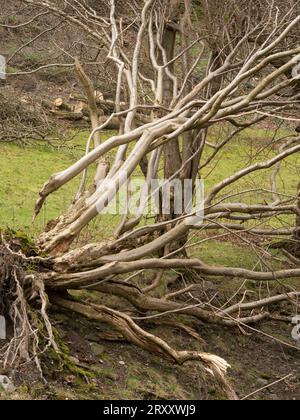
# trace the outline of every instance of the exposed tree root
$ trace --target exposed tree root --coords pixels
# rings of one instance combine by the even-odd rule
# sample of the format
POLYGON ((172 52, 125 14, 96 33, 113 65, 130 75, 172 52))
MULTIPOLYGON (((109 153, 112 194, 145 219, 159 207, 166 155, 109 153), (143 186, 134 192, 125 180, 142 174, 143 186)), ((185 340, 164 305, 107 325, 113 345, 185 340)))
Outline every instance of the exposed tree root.
MULTIPOLYGON (((21 363, 34 362, 42 377, 43 373, 40 358, 50 347, 59 352, 47 310, 49 303, 80 314, 92 320, 100 321, 111 325, 117 333, 130 342, 146 350, 171 359, 180 365, 190 361, 197 361, 217 379, 230 399, 238 398, 224 375, 229 365, 222 358, 207 353, 192 351, 176 351, 160 338, 142 329, 136 322, 153 319, 155 323, 161 316, 166 316, 161 323, 177 325, 170 321, 169 316, 175 313, 193 317, 203 322, 231 326, 260 322, 265 319, 274 318, 268 310, 270 306, 286 300, 296 305, 300 292, 294 292, 273 296, 253 302, 241 302, 223 309, 214 308, 207 302, 194 299, 189 286, 178 292, 169 294, 166 298, 157 298, 150 295, 148 291, 130 283, 114 279, 114 275, 103 280, 97 277, 102 268, 96 269, 94 277, 90 278, 90 272, 86 272, 87 280, 84 273, 54 273, 55 259, 42 258, 30 251, 23 253, 20 246, 13 241, 11 246, 2 238, 0 244, 0 313, 5 313, 13 328, 11 340, 1 351, 2 368, 13 369, 21 363), (132 315, 92 303, 72 300, 67 293, 68 289, 81 289, 97 291, 106 295, 113 295, 130 303, 138 312, 130 310, 132 315), (192 303, 186 304, 175 299, 182 297, 185 293, 191 294, 192 303), (70 275, 74 278, 70 282, 62 277, 70 275)), ((191 329, 179 322, 178 326, 201 343, 201 338, 191 329)), ((112 262, 104 265, 106 270, 118 263, 112 262)), ((66 258, 64 265, 69 264, 66 258)), ((109 245, 104 249, 109 250, 109 245)))
POLYGON ((39 356, 51 346, 57 351, 59 351, 58 347, 55 341, 52 326, 47 314, 48 299, 44 288, 44 284, 39 278, 38 274, 28 276, 26 274, 32 262, 41 259, 33 257, 26 257, 19 250, 18 252, 11 249, 2 236, 0 243, 0 313, 4 315, 8 324, 12 326, 12 336, 10 342, 0 349, 1 361, 1 367, 4 369, 13 367, 17 367, 20 363, 28 363, 34 361, 42 377, 43 376, 39 356))
POLYGON ((130 342, 146 350, 172 359, 179 364, 183 364, 189 361, 200 361, 208 371, 212 373, 221 384, 230 400, 235 400, 239 399, 236 394, 225 377, 225 373, 230 366, 225 360, 215 355, 193 351, 177 351, 172 348, 164 341, 139 327, 128 315, 111 309, 106 307, 93 304, 86 304, 76 301, 64 299, 58 296, 51 296, 52 302, 66 309, 74 311, 91 319, 107 323, 112 326, 130 342))
POLYGON ((107 294, 112 294, 122 298, 128 301, 141 312, 145 313, 149 311, 154 311, 162 313, 169 311, 175 311, 182 314, 192 316, 202 321, 212 323, 223 323, 220 317, 214 315, 211 311, 205 310, 198 306, 186 307, 181 303, 168 301, 150 296, 142 292, 137 286, 119 281, 111 280, 99 284, 91 285, 90 290, 95 290, 107 294))

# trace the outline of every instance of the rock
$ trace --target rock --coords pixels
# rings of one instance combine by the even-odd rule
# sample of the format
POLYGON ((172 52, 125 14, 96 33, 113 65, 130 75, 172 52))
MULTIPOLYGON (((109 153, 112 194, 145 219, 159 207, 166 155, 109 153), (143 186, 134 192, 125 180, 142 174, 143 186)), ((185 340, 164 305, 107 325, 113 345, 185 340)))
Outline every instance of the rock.
POLYGON ((260 378, 257 379, 257 384, 262 387, 264 387, 268 385, 269 383, 266 379, 260 378))
POLYGON ((15 387, 12 382, 7 376, 1 375, 0 376, 0 387, 1 387, 7 392, 13 392, 15 391, 15 387))
POLYGON ((101 345, 97 343, 91 343, 90 346, 91 346, 91 350, 96 357, 101 356, 105 351, 105 350, 104 346, 101 345))

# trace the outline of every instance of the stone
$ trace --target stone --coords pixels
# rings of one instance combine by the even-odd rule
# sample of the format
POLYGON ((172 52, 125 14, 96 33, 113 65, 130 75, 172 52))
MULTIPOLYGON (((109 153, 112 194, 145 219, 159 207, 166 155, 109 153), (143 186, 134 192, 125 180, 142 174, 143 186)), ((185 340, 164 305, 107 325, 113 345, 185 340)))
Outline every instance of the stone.
POLYGON ((1 387, 7 392, 13 392, 15 391, 15 387, 12 382, 7 376, 1 375, 0 376, 0 387, 1 387))
POLYGON ((101 345, 97 343, 91 343, 90 346, 91 346, 91 350, 96 357, 101 356, 105 351, 105 350, 104 346, 101 345))
POLYGON ((266 379, 260 378, 257 379, 257 384, 262 387, 264 387, 268 385, 269 383, 266 379))

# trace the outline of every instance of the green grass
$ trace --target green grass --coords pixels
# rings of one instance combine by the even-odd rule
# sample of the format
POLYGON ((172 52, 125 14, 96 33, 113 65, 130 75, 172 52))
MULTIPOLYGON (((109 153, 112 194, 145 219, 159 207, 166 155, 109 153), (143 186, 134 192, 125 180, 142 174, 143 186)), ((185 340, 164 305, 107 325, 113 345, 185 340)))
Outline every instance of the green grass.
MULTIPOLYGON (((269 160, 279 153, 278 146, 272 147, 267 146, 268 141, 272 140, 274 130, 269 130, 258 128, 252 128, 245 131, 236 138, 232 140, 208 166, 203 169, 202 173, 205 183, 205 190, 206 195, 214 185, 229 177, 234 173, 258 162, 263 162, 269 160)), ((272 168, 254 172, 224 189, 218 197, 221 199, 227 195, 236 194, 242 191, 251 190, 246 194, 233 196, 224 201, 236 202, 241 201, 250 205, 272 203, 273 199, 271 192, 271 177, 275 167, 272 168)), ((291 196, 295 196, 300 177, 300 154, 298 153, 286 159, 282 162, 280 171, 277 177, 277 184, 278 192, 287 196, 285 199, 291 196)), ((282 224, 292 225, 295 217, 285 216, 280 216, 279 220, 273 219, 271 223, 272 227, 277 228, 282 227, 282 224)), ((276 139, 293 135, 291 129, 280 129, 275 138, 276 139)), ((216 132, 211 135, 211 142, 218 142, 218 137, 224 138, 221 130, 221 133, 216 132)), ((213 148, 205 155, 206 159, 213 151, 213 148)))
MULTIPOLYGON (((70 140, 64 146, 54 147, 43 144, 36 144, 23 147, 13 144, 0 143, 0 229, 8 227, 18 230, 22 230, 31 235, 35 235, 42 231, 48 221, 57 217, 68 208, 77 192, 81 177, 77 178, 48 197, 44 206, 33 226, 32 217, 39 190, 52 174, 62 171, 75 162, 84 154, 85 145, 89 132, 81 132, 75 134, 70 132, 70 140)), ((119 218, 113 215, 104 215, 92 222, 85 232, 89 236, 91 231, 97 231, 97 237, 110 235, 112 226, 117 226, 119 218)), ((104 139, 113 133, 106 131, 104 139)), ((113 160, 113 155, 109 154, 109 159, 113 160)), ((93 167, 89 176, 93 176, 93 167)))
MULTIPOLYGON (((230 142, 218 156, 219 160, 216 167, 216 159, 202 171, 205 182, 207 191, 216 183, 228 177, 237 171, 261 161, 267 161, 276 155, 279 151, 266 146, 266 139, 271 140, 273 132, 268 133, 265 129, 253 128, 244 131, 241 135, 230 142)), ((277 178, 279 191, 280 193, 295 195, 299 181, 300 173, 300 155, 296 154, 288 158, 282 163, 281 171, 277 178)), ((270 189, 270 180, 273 168, 266 170, 255 172, 241 180, 224 190, 224 193, 231 193, 239 191, 243 189, 260 188, 270 189)), ((293 134, 290 130, 282 130, 277 133, 277 138, 293 134)), ((252 194, 253 202, 259 201, 258 193, 252 194)), ((211 140, 214 141, 218 137, 218 133, 215 133, 211 140)))
MULTIPOLYGON (((67 209, 76 193, 80 180, 80 176, 49 197, 34 226, 31 223, 34 206, 39 190, 43 184, 52 174, 65 169, 83 155, 88 132, 82 132, 74 136, 70 135, 71 140, 67 143, 67 147, 56 148, 41 144, 23 147, 12 144, 0 143, 0 166, 1 170, 0 187, 0 227, 10 226, 15 229, 21 229, 34 234, 42 230, 48 220, 53 219, 67 209)), ((203 170, 201 175, 204 179, 206 193, 218 182, 244 167, 257 161, 257 152, 261 147, 260 159, 269 159, 274 155, 275 151, 269 148, 263 149, 267 138, 272 135, 272 130, 268 133, 265 129, 257 128, 247 130, 225 147, 218 157, 218 167, 213 162, 203 170)), ((298 184, 300 168, 299 156, 292 156, 284 163, 278 179, 278 184, 281 192, 294 195, 298 184)), ((250 176, 227 188, 224 193, 228 194, 237 192, 243 189, 260 188, 270 189, 270 177, 273 170, 266 170, 250 176)), ((113 225, 117 225, 119 219, 115 216, 105 215, 89 225, 90 230, 99 230, 99 235, 103 233, 109 234, 113 225)), ((255 192, 244 197, 245 201, 251 204, 262 202, 260 194, 255 192)), ((216 130, 210 134, 210 141, 216 142, 225 134, 216 130)), ((286 128, 278 132, 278 136, 290 134, 286 128)), ((137 170, 133 176, 141 176, 141 171, 137 170)), ((213 149, 208 148, 205 158, 211 153, 213 149)), ((284 218, 285 223, 291 223, 292 219, 284 218)), ((113 151, 109 155, 109 160, 113 159, 113 151)), ((108 132, 104 135, 107 137, 113 134, 108 132)), ((271 200, 271 194, 265 196, 271 200)), ((239 201, 237 197, 231 201, 239 201)), ((275 221, 275 226, 281 222, 275 221)), ((130 151, 134 145, 130 145, 130 151)))
POLYGON ((10 144, 0 144, 0 166, 1 170, 0 187, 0 227, 11 226, 9 227, 33 231, 40 230, 44 225, 47 219, 57 217, 60 211, 66 209, 76 189, 76 183, 72 183, 66 188, 64 188, 49 198, 41 215, 38 219, 34 227, 30 224, 33 212, 34 204, 38 196, 38 191, 51 174, 63 170, 74 161, 71 155, 67 153, 58 151, 54 151, 45 146, 35 147, 29 146, 25 148, 10 144))

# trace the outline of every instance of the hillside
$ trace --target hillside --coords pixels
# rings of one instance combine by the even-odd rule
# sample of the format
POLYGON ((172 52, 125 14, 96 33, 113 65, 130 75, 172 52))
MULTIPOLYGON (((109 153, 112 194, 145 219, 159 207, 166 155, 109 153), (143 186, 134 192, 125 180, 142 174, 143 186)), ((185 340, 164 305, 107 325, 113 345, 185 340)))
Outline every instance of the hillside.
POLYGON ((300 260, 300 190, 299 81, 298 74, 300 11, 299 2, 287 1, 183 0, 108 1, 84 0, 2 0, 0 14, 0 55, 6 59, 6 77, 0 81, 0 400, 229 400, 300 400, 300 361, 298 329, 300 260))

